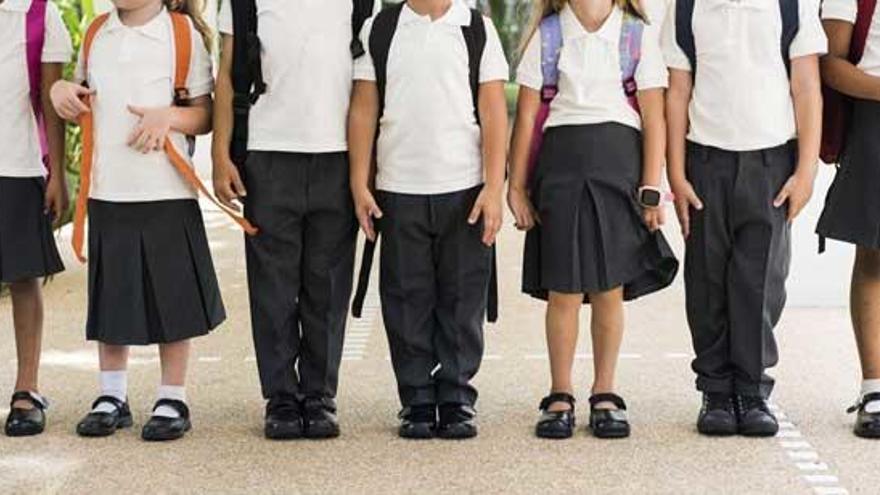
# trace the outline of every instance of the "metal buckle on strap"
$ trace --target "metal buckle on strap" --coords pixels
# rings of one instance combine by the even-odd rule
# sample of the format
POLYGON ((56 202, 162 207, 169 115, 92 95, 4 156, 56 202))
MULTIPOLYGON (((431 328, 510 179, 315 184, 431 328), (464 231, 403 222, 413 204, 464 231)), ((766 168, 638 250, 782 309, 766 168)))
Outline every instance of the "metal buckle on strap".
POLYGON ((366 54, 365 48, 364 48, 363 44, 360 39, 354 38, 350 44, 350 49, 353 59, 357 59, 366 54))
POLYGON ((631 97, 637 94, 638 89, 637 84, 634 78, 631 78, 624 81, 623 84, 624 91, 627 97, 631 97))
POLYGON ((249 112, 252 105, 252 99, 250 94, 244 93, 234 93, 232 102, 233 110, 235 115, 247 115, 249 112))
POLYGON ((551 101, 555 98, 558 93, 558 87, 554 85, 549 85, 543 87, 541 91, 541 100, 546 103, 551 101))

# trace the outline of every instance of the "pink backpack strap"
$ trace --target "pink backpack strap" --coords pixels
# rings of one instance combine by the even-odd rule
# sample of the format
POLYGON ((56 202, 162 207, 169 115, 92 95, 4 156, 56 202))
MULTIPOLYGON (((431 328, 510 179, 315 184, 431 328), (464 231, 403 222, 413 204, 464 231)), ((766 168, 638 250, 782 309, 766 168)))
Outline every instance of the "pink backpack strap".
POLYGON ((47 4, 47 0, 32 0, 32 4, 26 15, 26 54, 31 104, 37 125, 42 159, 48 171, 48 143, 46 126, 43 114, 41 94, 42 90, 42 54, 45 41, 45 19, 47 4))
POLYGON ((544 17, 539 26, 539 32, 541 39, 541 65, 542 75, 541 104, 535 120, 528 161, 528 169, 529 183, 533 180, 540 150, 543 140, 543 128, 549 116, 551 103, 558 93, 559 63, 563 41, 561 22, 559 14, 555 13, 544 17))
POLYGON ((625 12, 621 28, 621 37, 619 45, 620 51, 620 60, 623 89, 629 103, 636 112, 640 112, 637 95, 638 89, 635 77, 641 55, 641 48, 644 29, 644 21, 631 13, 625 12))

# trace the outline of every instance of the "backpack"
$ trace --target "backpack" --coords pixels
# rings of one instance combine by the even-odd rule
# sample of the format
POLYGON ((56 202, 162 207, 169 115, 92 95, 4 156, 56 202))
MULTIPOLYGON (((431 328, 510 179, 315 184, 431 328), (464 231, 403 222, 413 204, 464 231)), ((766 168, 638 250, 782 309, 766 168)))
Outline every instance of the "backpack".
MULTIPOLYGON (((80 186, 76 200, 72 241, 74 252, 81 262, 87 261, 82 253, 84 241, 84 229, 91 179, 91 173, 94 156, 94 124, 92 112, 81 114, 80 121, 82 140, 82 156, 80 170, 80 186)), ((175 106, 188 106, 190 98, 187 85, 192 55, 192 28, 187 15, 177 12, 169 12, 172 26, 174 43, 174 59, 173 92, 175 106)), ((210 192, 197 175, 194 169, 177 149, 168 136, 163 145, 164 150, 172 164, 188 184, 206 196, 219 208, 232 218, 249 235, 256 235, 258 230, 245 219, 221 204, 210 192)), ((109 18, 109 14, 104 14, 94 19, 83 36, 81 57, 84 77, 88 79, 88 66, 91 49, 97 34, 109 18)), ((92 97, 87 97, 86 104, 91 105, 92 97)))
MULTIPOLYGON (((846 136, 852 110, 852 99, 838 92, 824 83, 822 87, 824 102, 822 136, 820 155, 821 160, 828 164, 838 164, 845 146, 846 136)), ((862 58, 865 50, 867 39, 877 5, 877 0, 857 0, 857 17, 852 35, 848 57, 849 61, 854 65, 858 65, 862 58)))
MULTIPOLYGON (((690 61, 692 76, 695 76, 697 68, 697 61, 695 40, 693 28, 693 17, 696 0, 676 0, 675 12, 676 42, 690 61)), ((790 77, 791 70, 790 53, 791 46, 800 28, 799 0, 778 0, 782 20, 781 49, 781 54, 786 70, 790 77)))
POLYGON ((26 16, 26 56, 29 87, 30 102, 37 126, 39 142, 41 153, 41 159, 47 171, 50 171, 48 158, 48 140, 42 104, 42 54, 45 41, 45 19, 47 4, 47 0, 33 0, 26 16))
MULTIPOLYGON (((528 172, 529 180, 533 179, 543 140, 544 126, 549 116, 551 103, 558 93, 559 67, 558 66, 563 43, 563 37, 560 16, 557 12, 545 17, 538 26, 541 39, 541 66, 543 79, 541 93, 541 104, 535 121, 528 159, 528 172)), ((645 22, 631 12, 624 12, 619 43, 622 88, 629 104, 636 112, 640 112, 637 95, 638 89, 635 76, 641 56, 641 45, 645 22)))
MULTIPOLYGON (((233 98, 233 111, 234 115, 232 136, 230 146, 230 157, 235 164, 241 167, 247 158, 250 109, 268 89, 263 77, 261 54, 261 43, 258 36, 258 28, 256 0, 230 0, 232 13, 234 35, 233 40, 233 59, 231 79, 234 93, 233 98)), ((353 0, 352 19, 352 37, 350 48, 353 59, 357 59, 365 54, 359 35, 364 23, 372 16, 375 0, 353 0)))

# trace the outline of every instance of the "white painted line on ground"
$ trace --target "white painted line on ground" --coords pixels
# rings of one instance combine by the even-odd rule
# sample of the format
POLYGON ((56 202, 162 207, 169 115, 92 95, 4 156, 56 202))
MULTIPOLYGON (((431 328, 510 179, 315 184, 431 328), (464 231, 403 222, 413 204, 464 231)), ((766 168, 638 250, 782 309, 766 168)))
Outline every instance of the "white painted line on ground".
POLYGON ((847 495, 850 493, 847 489, 840 487, 823 487, 814 487, 814 493, 818 495, 847 495))
POLYGON ((363 360, 363 356, 362 356, 343 355, 341 359, 343 361, 359 361, 363 360))
POLYGON ((802 438, 802 435, 800 431, 794 430, 781 430, 777 435, 778 438, 802 438))
POLYGON ((642 354, 632 353, 621 353, 619 356, 620 359, 642 359, 643 355, 642 354))
MULTIPOLYGON (((782 429, 795 429, 795 427, 793 423, 789 421, 779 421, 779 428, 782 429)), ((777 415, 777 419, 780 419, 778 413, 777 415)))
POLYGON ((690 358, 693 356, 691 354, 687 353, 665 353, 663 358, 670 359, 685 359, 690 358))
POLYGON ((812 474, 810 475, 804 475, 804 479, 810 484, 827 484, 825 485, 835 484, 839 482, 839 478, 834 475, 822 474, 812 474))
POLYGON ((483 357, 483 360, 488 361, 494 361, 501 360, 502 356, 501 355, 493 354, 488 354, 483 357))
POLYGON ((810 443, 806 441, 789 441, 785 440, 780 442, 780 446, 785 449, 813 449, 810 443))
POLYGON ((809 450, 795 450, 788 452, 788 456, 793 460, 802 461, 816 461, 819 457, 818 452, 813 451, 809 450))
POLYGON ((524 359, 529 360, 543 360, 547 359, 547 355, 545 354, 530 354, 524 356, 524 359))
POLYGON ((800 470, 805 471, 826 471, 830 468, 826 463, 822 462, 799 462, 795 464, 800 470))
POLYGON ((207 363, 214 363, 222 361, 220 356, 203 356, 198 358, 199 363, 200 362, 207 363))
POLYGON ((254 356, 249 356, 245 358, 244 361, 250 363, 256 362, 256 357, 254 356))

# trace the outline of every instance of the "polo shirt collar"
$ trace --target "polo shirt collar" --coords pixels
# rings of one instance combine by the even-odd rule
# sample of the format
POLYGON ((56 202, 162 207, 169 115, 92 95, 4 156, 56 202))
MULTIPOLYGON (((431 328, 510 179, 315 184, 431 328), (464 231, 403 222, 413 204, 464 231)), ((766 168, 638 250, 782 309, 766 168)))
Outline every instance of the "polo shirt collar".
POLYGON ((162 7, 162 10, 153 18, 145 24, 141 26, 131 27, 124 25, 119 17, 117 8, 112 10, 106 23, 105 28, 109 32, 124 28, 128 28, 155 40, 164 40, 168 37, 167 20, 168 15, 166 7, 162 7))
POLYGON ((583 26, 570 5, 566 5, 560 14, 563 34, 565 40, 571 40, 591 36, 596 36, 607 42, 614 43, 618 42, 620 35, 620 30, 622 25, 623 13, 615 4, 610 14, 598 31, 591 33, 583 26))
MULTIPOLYGON (((471 17, 471 12, 469 7, 461 0, 452 0, 452 4, 445 14, 434 22, 450 25, 458 27, 470 25, 471 17)), ((432 23, 430 16, 422 16, 411 9, 408 3, 404 3, 399 22, 401 25, 405 25, 415 23, 432 23)))
POLYGON ((3 3, 0 3, 0 10, 15 12, 28 12, 31 6, 32 0, 4 0, 3 3))

